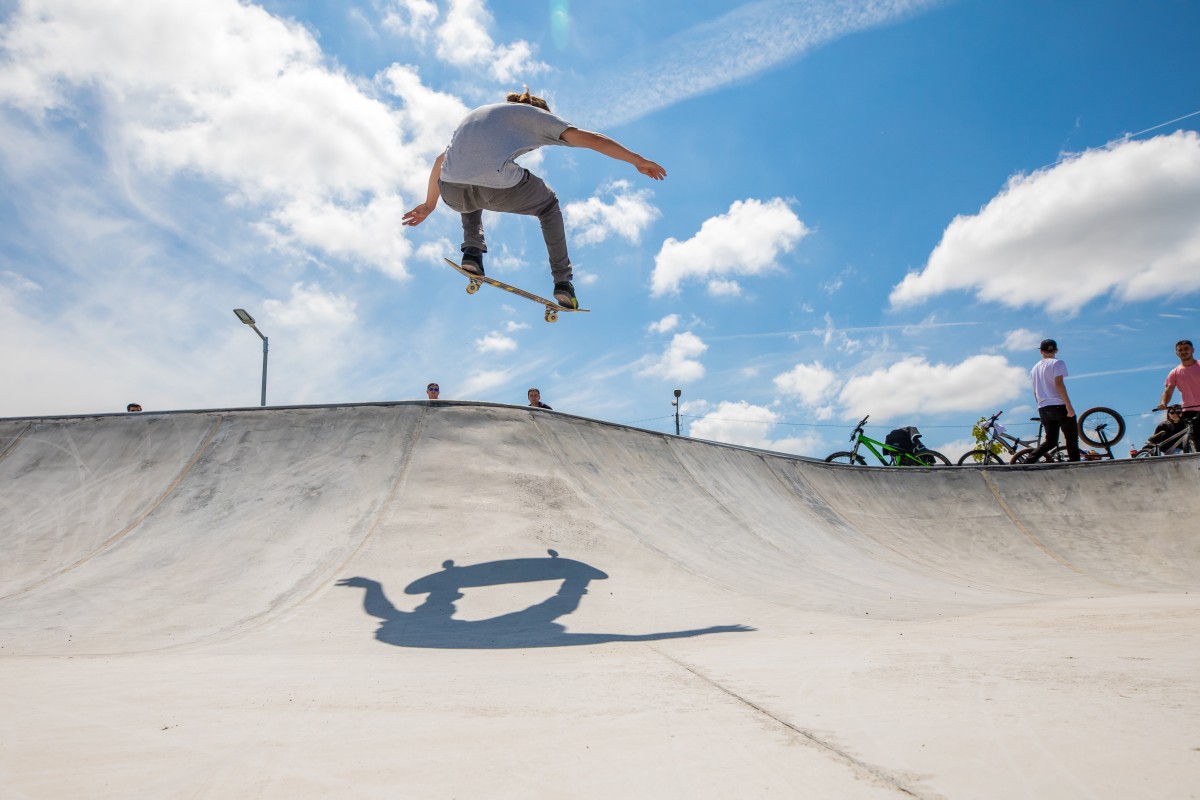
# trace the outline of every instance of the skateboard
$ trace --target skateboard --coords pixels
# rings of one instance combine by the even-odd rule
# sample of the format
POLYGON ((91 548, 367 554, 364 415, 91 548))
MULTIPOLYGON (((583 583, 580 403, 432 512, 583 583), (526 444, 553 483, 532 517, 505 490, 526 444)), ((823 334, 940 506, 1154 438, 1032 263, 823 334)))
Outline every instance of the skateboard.
POLYGON ((577 309, 565 307, 552 300, 539 296, 490 277, 476 275, 463 269, 459 264, 445 257, 445 262, 468 279, 469 283, 466 288, 467 294, 475 294, 479 289, 481 284, 487 284, 543 305, 545 309, 544 320, 551 323, 558 321, 558 312, 589 312, 589 309, 577 309))

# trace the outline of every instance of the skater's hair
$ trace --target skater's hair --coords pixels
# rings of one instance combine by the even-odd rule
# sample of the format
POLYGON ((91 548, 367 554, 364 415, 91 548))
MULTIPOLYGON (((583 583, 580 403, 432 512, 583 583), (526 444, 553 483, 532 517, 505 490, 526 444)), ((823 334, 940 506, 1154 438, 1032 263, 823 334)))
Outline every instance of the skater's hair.
POLYGON ((1191 348, 1193 345, 1191 341, 1187 339, 1184 339, 1177 342, 1175 346, 1178 347, 1182 345, 1185 345, 1191 348))
POLYGON ((549 104, 542 98, 537 96, 531 95, 528 86, 526 85, 523 93, 509 92, 506 97, 507 102, 527 104, 550 112, 549 104))

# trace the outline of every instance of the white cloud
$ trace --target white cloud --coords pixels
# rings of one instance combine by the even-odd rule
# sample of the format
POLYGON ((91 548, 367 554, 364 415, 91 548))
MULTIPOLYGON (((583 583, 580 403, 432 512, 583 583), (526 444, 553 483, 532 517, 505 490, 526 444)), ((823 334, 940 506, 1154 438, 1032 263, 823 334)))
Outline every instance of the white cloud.
POLYGON ((1010 351, 1029 351, 1037 348, 1043 338, 1041 334, 1022 328, 1008 332, 1002 345, 1003 349, 1010 351))
POLYGON ((0 293, 7 289, 13 294, 20 292, 38 292, 42 290, 41 286, 35 282, 23 276, 11 271, 2 271, 0 274, 0 293))
MULTIPOLYGON (((328 67, 315 39, 302 25, 273 17, 259 7, 230 0, 214 0, 201 4, 167 3, 132 4, 116 0, 23 5, 9 19, 0 44, 10 57, 0 68, 0 100, 28 113, 20 122, 40 138, 56 118, 77 115, 99 130, 94 139, 104 147, 109 168, 148 215, 178 213, 178 202, 164 208, 147 199, 171 183, 208 182, 243 216, 259 208, 275 240, 368 262, 394 277, 403 277, 410 249, 398 233, 384 233, 380 217, 406 205, 396 194, 397 187, 408 197, 423 197, 430 163, 466 110, 458 99, 423 88, 414 67, 393 66, 374 85, 353 79, 338 67, 328 67), (392 108, 375 94, 394 93, 400 107, 392 108), (93 104, 104 109, 92 122, 85 109, 93 104), (312 214, 329 212, 335 219, 319 222, 312 214)), ((192 221, 159 221, 187 227, 192 221)))
POLYGON ((825 347, 835 346, 844 352, 853 353, 861 349, 862 345, 861 340, 850 337, 846 331, 838 329, 831 316, 827 311, 824 316, 824 324, 822 342, 825 347))
POLYGON ((679 291, 681 283, 692 278, 701 279, 731 275, 758 275, 778 268, 777 261, 780 254, 791 250, 798 241, 808 234, 809 230, 782 198, 776 198, 765 202, 753 199, 734 202, 727 213, 705 221, 696 235, 684 242, 668 237, 657 256, 651 279, 653 297, 679 291))
MULTIPOLYGON (((25 3, 9 18, 3 46, 12 59, 0 75, 0 95, 32 112, 69 106, 70 88, 96 80, 103 89, 123 92, 127 102, 135 103, 172 86, 207 89, 217 95, 244 84, 259 85, 293 69, 305 70, 319 62, 319 49, 313 37, 299 25, 272 17, 261 8, 231 1, 194 4, 154 3, 136 6, 121 0, 77 0, 57 3, 25 3), (215 41, 225 44, 218 53, 211 52, 215 41)), ((182 107, 167 103, 157 110, 168 118, 177 118, 182 107)), ((173 100, 186 102, 182 91, 173 100)))
POLYGON ((334 334, 352 325, 357 319, 355 302, 345 296, 323 291, 319 286, 302 283, 293 284, 290 298, 286 301, 269 299, 264 302, 265 317, 286 328, 317 332, 319 336, 334 334))
POLYGON ((735 297, 742 295, 742 289, 738 281, 715 278, 709 281, 707 285, 707 290, 709 294, 715 297, 735 297))
MULTIPOLYGON (((495 390, 508 384, 517 377, 517 371, 513 369, 505 369, 503 370, 480 370, 470 374, 459 392, 452 394, 450 399, 472 399, 489 396, 495 390)), ((445 397, 446 386, 442 385, 443 395, 445 397)))
POLYGON ((1183 131, 1167 136, 1118 142, 1102 149, 1091 150, 1031 175, 1017 175, 977 215, 957 217, 947 228, 923 270, 910 274, 892 290, 891 301, 897 306, 913 304, 950 291, 973 291, 979 300, 997 302, 1010 307, 1041 306, 1052 312, 1073 314, 1090 301, 1108 294, 1123 302, 1200 291, 1200 133, 1183 131))
POLYGON ((632 244, 639 244, 642 233, 651 222, 660 217, 662 213, 648 201, 653 194, 649 189, 633 191, 629 181, 619 180, 605 185, 590 199, 565 204, 563 211, 567 226, 576 242, 580 244, 594 244, 604 241, 611 235, 620 236, 632 244), (606 203, 601 195, 611 196, 611 202, 606 203))
POLYGON ((492 20, 482 0, 451 0, 444 22, 437 30, 437 56, 445 61, 463 68, 487 70, 495 80, 503 82, 519 81, 545 71, 548 66, 533 59, 533 48, 527 41, 520 40, 507 44, 496 44, 488 32, 492 20))
POLYGON ((394 194, 373 197, 366 205, 340 204, 314 197, 298 197, 270 214, 270 223, 263 225, 262 230, 282 244, 319 248, 332 256, 369 264, 397 280, 408 276, 403 266, 414 250, 397 222, 407 208, 405 202, 394 194))
POLYGON ((723 401, 700 418, 691 422, 688 428, 688 435, 697 438, 756 448, 804 455, 811 453, 817 442, 813 437, 789 437, 777 440, 770 439, 769 434, 779 419, 778 414, 768 408, 743 401, 723 401))
POLYGON ((358 340, 356 303, 345 295, 327 291, 315 284, 295 283, 287 300, 266 299, 262 304, 262 313, 257 315, 258 327, 271 338, 271 397, 288 396, 294 402, 326 402, 337 395, 336 387, 340 386, 342 373, 352 362, 346 355, 354 350, 351 343, 358 340))
POLYGON ((778 415, 768 408, 743 401, 732 402, 724 400, 714 409, 701 418, 690 422, 689 435, 693 437, 753 447, 768 448, 769 440, 765 434, 778 419, 778 415))
POLYGON ((359 366, 361 354, 373 345, 360 329, 354 300, 311 283, 295 283, 282 299, 262 299, 250 294, 231 301, 230 293, 242 287, 227 280, 207 285, 182 271, 146 270, 133 261, 121 272, 88 288, 87 302, 58 313, 30 300, 31 293, 16 295, 0 286, 0 341, 6 342, 6 391, 0 392, 0 416, 90 413, 122 410, 127 402, 140 401, 147 410, 255 405, 259 402, 262 342, 230 313, 234 305, 245 306, 256 319, 259 330, 270 337, 268 403, 336 402, 344 399, 345 376, 359 366), (136 313, 113 314, 113 309, 129 308, 130 298, 136 298, 136 313))
POLYGON ((699 358, 709 347, 697 336, 689 332, 684 332, 675 335, 670 343, 660 357, 643 359, 644 366, 638 374, 645 376, 685 383, 698 380, 704 376, 705 369, 699 358))
MULTIPOLYGON (((927 434, 923 434, 922 442, 929 448, 940 452, 948 458, 951 464, 957 464, 959 458, 964 454, 980 447, 972 438, 958 438, 950 440, 934 440, 927 434)), ((941 436, 954 435, 947 433, 937 433, 941 436)), ((975 463, 971 460, 966 463, 975 463)), ((1003 457, 1007 460, 1007 454, 1003 457)))
POLYGON ((982 408, 988 408, 1019 396, 1028 383, 1028 374, 1025 369, 1010 365, 1004 357, 993 355, 972 356, 959 364, 931 364, 923 357, 909 357, 873 373, 850 378, 838 396, 844 419, 857 418, 869 413, 875 419, 902 421, 906 417, 961 411, 975 412, 982 408))
POLYGON ((827 401, 830 388, 834 385, 835 373, 824 367, 819 361, 811 364, 798 364, 793 369, 774 378, 774 384, 777 390, 785 395, 798 397, 805 406, 816 407, 827 401))
POLYGON ((498 332, 493 331, 481 338, 475 340, 475 345, 479 353, 504 354, 515 352, 518 348, 518 343, 513 339, 498 332))
POLYGON ((416 248, 415 255, 418 260, 445 268, 444 258, 456 259, 460 254, 458 246, 453 244, 447 239, 443 237, 436 240, 423 243, 416 248))
POLYGON ((667 333, 679 326, 680 320, 679 314, 669 314, 656 322, 652 323, 648 326, 648 331, 652 333, 667 333))
POLYGON ((570 113, 601 129, 636 119, 653 111, 747 78, 793 59, 818 46, 856 32, 892 22, 941 2, 941 0, 873 0, 869 2, 847 3, 840 0, 761 0, 737 5, 734 10, 657 43, 644 56, 622 59, 621 66, 608 74, 587 75, 587 93, 580 92, 579 108, 570 113))
POLYGON ((385 29, 394 34, 411 38, 420 41, 425 41, 439 16, 439 10, 434 0, 390 0, 383 9, 382 25, 385 29))
MULTIPOLYGON (((415 183, 405 185, 418 199, 423 200, 426 192, 428 174, 434 158, 446 147, 454 130, 470 109, 456 96, 431 89, 423 84, 418 69, 414 66, 394 64, 382 73, 379 80, 384 89, 401 103, 401 108, 393 111, 396 122, 404 136, 406 146, 422 159, 409 179, 415 183)), ((380 152, 375 155, 383 164, 390 158, 387 153, 380 152)))

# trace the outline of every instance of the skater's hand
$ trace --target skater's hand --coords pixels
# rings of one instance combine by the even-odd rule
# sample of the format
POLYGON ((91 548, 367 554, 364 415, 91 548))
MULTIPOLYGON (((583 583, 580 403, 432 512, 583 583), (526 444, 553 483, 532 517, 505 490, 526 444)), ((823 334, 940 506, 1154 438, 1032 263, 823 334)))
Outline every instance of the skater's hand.
POLYGON ((644 158, 643 160, 635 164, 636 169, 641 173, 655 180, 663 180, 666 176, 666 170, 660 165, 644 158))
POLYGON ((436 208, 435 204, 423 203, 409 211, 403 215, 402 220, 403 225, 410 226, 414 226, 418 225, 426 219, 436 208))

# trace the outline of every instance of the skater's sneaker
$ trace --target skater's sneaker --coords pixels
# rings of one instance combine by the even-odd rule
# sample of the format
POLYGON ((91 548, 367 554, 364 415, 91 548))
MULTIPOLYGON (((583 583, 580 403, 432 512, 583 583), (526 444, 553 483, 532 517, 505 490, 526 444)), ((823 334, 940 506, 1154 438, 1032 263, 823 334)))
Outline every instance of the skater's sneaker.
POLYGON ((480 276, 485 274, 482 262, 482 257, 483 253, 480 249, 472 247, 464 247, 462 251, 462 269, 467 272, 480 276))
POLYGON ((574 309, 578 309, 579 306, 572 283, 568 282, 556 282, 554 289, 554 297, 557 303, 565 308, 574 309))

